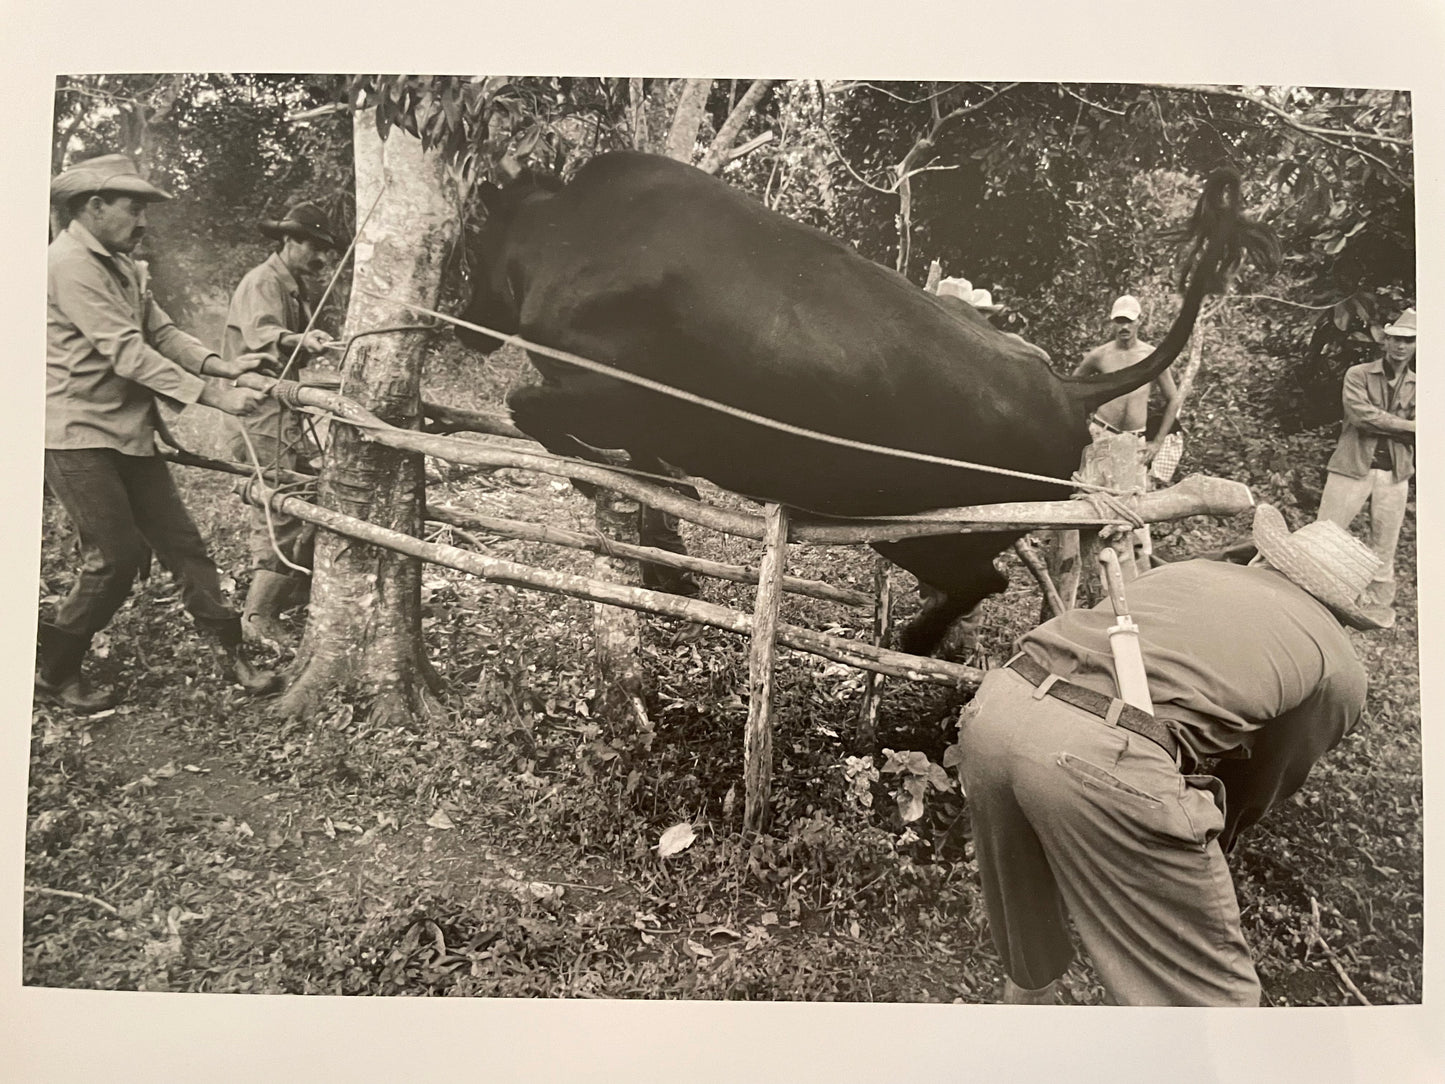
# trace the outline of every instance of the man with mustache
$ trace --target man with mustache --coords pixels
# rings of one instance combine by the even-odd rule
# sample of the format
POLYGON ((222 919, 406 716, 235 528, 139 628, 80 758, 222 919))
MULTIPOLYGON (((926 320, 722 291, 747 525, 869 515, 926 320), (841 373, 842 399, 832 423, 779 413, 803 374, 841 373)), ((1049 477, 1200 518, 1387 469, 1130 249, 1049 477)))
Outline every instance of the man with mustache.
MULTIPOLYGON (((1166 398, 1167 407, 1156 435, 1144 448, 1145 464, 1152 462, 1175 423, 1180 403, 1176 384, 1167 369, 1153 382, 1103 405, 1089 419, 1090 432, 1096 441, 1121 433, 1132 433, 1142 437, 1146 431, 1151 389, 1157 386, 1166 398)), ((1138 337, 1138 326, 1142 313, 1140 302, 1130 294, 1116 298, 1110 313, 1113 338, 1088 352, 1073 372, 1075 376, 1101 372, 1113 372, 1140 362, 1155 349, 1138 337)), ((1149 559, 1153 551, 1151 532, 1147 524, 1135 532, 1136 548, 1142 558, 1149 559)))
MULTIPOLYGON (((299 203, 278 220, 261 222, 260 232, 281 242, 279 249, 244 276, 231 299, 223 343, 223 356, 230 358, 257 351, 268 358, 261 371, 299 381, 305 365, 334 342, 326 332, 310 327, 314 318, 307 280, 324 269, 327 255, 338 248, 326 216, 312 203, 299 203)), ((309 596, 309 580, 292 566, 311 569, 315 528, 292 517, 254 507, 250 511, 250 546, 255 570, 242 617, 243 633, 249 640, 283 642, 289 635, 278 619, 283 610, 309 596)), ((262 468, 300 469, 320 453, 299 413, 269 398, 232 440, 231 453, 238 461, 250 463, 253 450, 262 468)))
POLYGON ((234 378, 258 365, 256 357, 222 358, 177 327, 151 296, 144 265, 130 256, 146 230, 148 204, 172 198, 142 178, 128 156, 107 154, 81 161, 52 180, 50 201, 67 222, 48 249, 45 481, 66 510, 79 536, 82 566, 68 595, 57 606, 52 621, 39 625, 36 696, 86 714, 106 709, 116 702, 112 689, 89 687, 80 672, 93 636, 107 625, 154 553, 179 582, 183 603, 201 629, 213 637, 238 682, 253 694, 272 690, 275 675, 253 669, 241 654, 240 618, 223 597, 217 571, 163 461, 156 456, 157 396, 179 405, 198 403, 241 417, 254 411, 263 398, 259 392, 226 386, 205 377, 234 378))

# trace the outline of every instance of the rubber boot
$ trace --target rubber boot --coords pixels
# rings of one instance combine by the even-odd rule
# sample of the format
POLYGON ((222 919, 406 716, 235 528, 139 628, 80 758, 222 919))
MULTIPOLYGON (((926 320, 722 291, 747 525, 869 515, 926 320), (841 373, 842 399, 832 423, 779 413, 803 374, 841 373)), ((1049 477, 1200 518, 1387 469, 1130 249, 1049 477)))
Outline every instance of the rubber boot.
POLYGON ((66 632, 51 625, 40 624, 38 643, 38 665, 35 681, 35 690, 38 698, 60 705, 81 714, 91 714, 114 707, 116 699, 113 689, 108 686, 91 687, 82 674, 82 663, 91 643, 91 637, 66 632))
POLYGON ((256 668, 244 657, 241 618, 237 616, 220 621, 197 622, 213 638, 218 654, 236 682, 250 695, 263 695, 277 691, 283 683, 281 677, 272 671, 256 668))
POLYGON ((279 621, 280 612, 285 608, 288 598, 294 591, 293 576, 267 570, 258 570, 255 574, 248 592, 241 620, 242 633, 246 641, 283 644, 292 638, 289 632, 279 621))

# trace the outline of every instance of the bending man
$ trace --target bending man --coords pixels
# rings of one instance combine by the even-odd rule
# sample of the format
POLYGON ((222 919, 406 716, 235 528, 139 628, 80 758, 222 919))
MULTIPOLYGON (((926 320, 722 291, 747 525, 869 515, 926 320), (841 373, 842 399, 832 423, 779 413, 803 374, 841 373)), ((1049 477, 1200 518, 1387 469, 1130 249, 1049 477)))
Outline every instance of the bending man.
POLYGON ((1356 724, 1366 700, 1366 675, 1342 626, 1378 628, 1378 614, 1356 603, 1379 563, 1372 551, 1334 524, 1319 521, 1291 534, 1278 510, 1261 504, 1252 530, 1258 555, 1249 566, 1197 559, 1149 570, 1128 585, 1128 600, 1140 637, 1154 715, 1117 700, 1108 629, 1114 619, 1109 601, 1053 619, 1021 638, 1019 655, 986 677, 961 720, 962 779, 973 818, 976 853, 992 936, 1008 977, 1004 1000, 1016 1003, 1047 1003, 1073 955, 1065 914, 1072 919, 1112 1002, 1133 1005, 1256 1005, 1261 994, 1224 855, 1240 832, 1301 786, 1313 764, 1356 724), (1198 764, 1219 757, 1214 776, 1199 774, 1198 764))

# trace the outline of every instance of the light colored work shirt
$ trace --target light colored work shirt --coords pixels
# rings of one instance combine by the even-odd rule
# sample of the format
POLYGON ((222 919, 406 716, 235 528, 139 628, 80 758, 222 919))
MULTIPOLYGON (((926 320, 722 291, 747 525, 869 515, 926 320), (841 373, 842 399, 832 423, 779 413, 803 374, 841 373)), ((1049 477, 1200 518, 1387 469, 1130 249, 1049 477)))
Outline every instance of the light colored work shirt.
POLYGON ((1403 482, 1414 474, 1415 373, 1407 366, 1392 385, 1384 361, 1377 360, 1348 368, 1342 386, 1343 422, 1338 444, 1328 464, 1328 471, 1355 478, 1363 478, 1373 466, 1380 443, 1384 442, 1392 465, 1394 482, 1403 482))
POLYGON ((163 396, 179 405, 197 402, 206 383, 198 374, 205 359, 215 353, 178 327, 151 298, 142 265, 126 254, 110 253, 83 225, 74 220, 49 246, 47 275, 46 448, 60 450, 111 448, 129 455, 154 455, 155 395, 163 396))
MULTIPOLYGON (((236 289, 230 302, 221 355, 228 361, 247 353, 265 353, 273 363, 272 375, 278 375, 290 356, 291 351, 283 351, 279 341, 283 335, 301 333, 306 327, 310 313, 300 286, 277 252, 245 274, 236 289)), ((289 378, 296 379, 295 370, 306 362, 304 351, 298 357, 289 378)))
MULTIPOLYGON (((248 353, 263 353, 270 359, 258 371, 278 377, 292 356, 293 350, 283 348, 280 339, 285 335, 303 333, 312 314, 303 289, 277 251, 242 277, 230 301, 222 346, 223 358, 232 360, 248 353)), ((300 415, 272 398, 266 398, 242 424, 252 438, 251 444, 265 465, 275 464, 293 468, 319 451, 304 429, 300 415)), ((296 352, 295 360, 287 374, 287 379, 300 381, 310 355, 304 349, 296 352)), ((252 452, 238 434, 232 439, 231 452, 238 461, 247 462, 252 452)))
MULTIPOLYGON (((1167 723, 1197 761, 1217 757, 1244 758, 1219 771, 1227 786, 1226 847, 1237 831, 1257 821, 1275 801, 1289 796, 1302 784, 1314 762, 1356 725, 1366 701, 1367 677, 1341 624, 1324 605, 1273 568, 1200 560, 1164 565, 1141 575, 1126 588, 1130 613, 1136 623, 1155 714, 1167 723)), ((1035 661, 1060 677, 1115 696, 1113 659, 1107 629, 1117 622, 1108 599, 1094 608, 1073 610, 1022 636, 1019 645, 1035 661)))

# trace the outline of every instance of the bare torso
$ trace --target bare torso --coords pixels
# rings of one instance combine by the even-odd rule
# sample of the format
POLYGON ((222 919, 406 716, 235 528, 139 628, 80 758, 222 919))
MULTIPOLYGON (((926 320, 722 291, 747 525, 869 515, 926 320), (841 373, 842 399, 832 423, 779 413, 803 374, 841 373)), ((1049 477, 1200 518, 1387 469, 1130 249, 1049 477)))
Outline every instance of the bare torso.
MULTIPOLYGON (((1151 384, 1145 385, 1098 408, 1095 415, 1115 429, 1129 431, 1142 430, 1146 428, 1151 384)), ((1076 372, 1111 372, 1134 365, 1150 354, 1154 349, 1153 345, 1137 340, 1127 348, 1112 340, 1089 351, 1076 372)))

